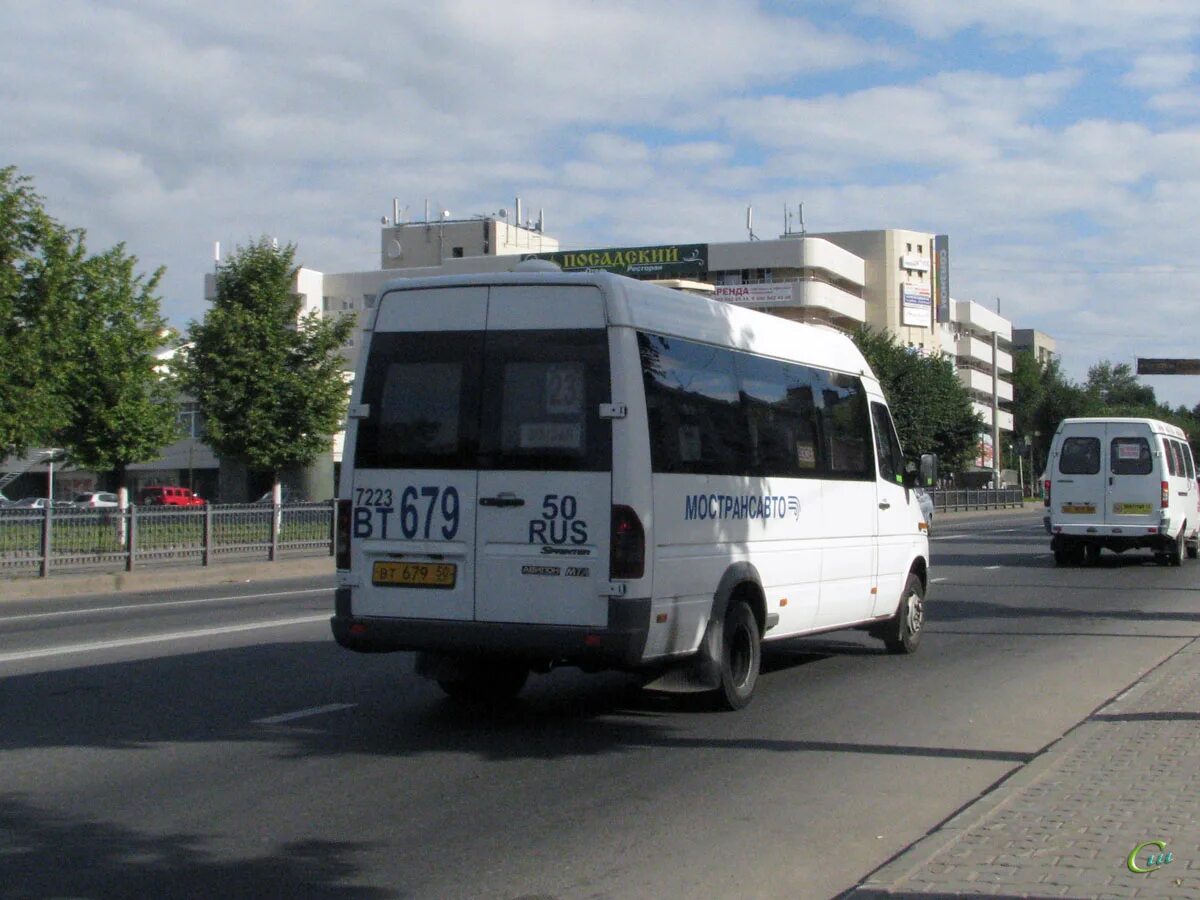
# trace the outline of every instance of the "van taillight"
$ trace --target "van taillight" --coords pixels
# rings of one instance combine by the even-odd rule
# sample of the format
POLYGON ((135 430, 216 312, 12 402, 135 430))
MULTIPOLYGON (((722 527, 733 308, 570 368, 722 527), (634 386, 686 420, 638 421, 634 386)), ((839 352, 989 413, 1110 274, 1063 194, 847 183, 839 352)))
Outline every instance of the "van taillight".
POLYGON ((610 579, 637 579, 643 577, 645 557, 645 539, 643 527, 633 509, 622 505, 613 505, 611 516, 610 557, 610 579))
POLYGON ((351 533, 352 505, 350 499, 338 499, 336 510, 336 530, 335 534, 336 546, 336 569, 349 571, 351 567, 350 541, 351 533))
POLYGON ((1170 486, 1168 481, 1161 481, 1161 493, 1160 500, 1161 508, 1166 509, 1169 507, 1170 493, 1170 486))
POLYGON ((1051 479, 1044 479, 1044 506, 1049 507, 1051 502, 1051 479))

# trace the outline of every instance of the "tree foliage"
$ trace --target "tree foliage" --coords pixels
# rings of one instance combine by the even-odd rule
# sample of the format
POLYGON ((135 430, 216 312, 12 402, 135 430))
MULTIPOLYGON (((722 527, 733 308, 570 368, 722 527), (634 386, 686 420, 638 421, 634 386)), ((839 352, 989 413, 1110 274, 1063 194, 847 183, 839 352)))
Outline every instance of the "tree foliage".
POLYGON ((29 178, 10 167, 0 169, 0 455, 23 452, 34 445, 63 447, 74 464, 100 471, 116 470, 120 484, 127 464, 152 459, 175 435, 175 394, 154 367, 154 351, 165 325, 155 291, 162 270, 147 279, 135 272, 137 261, 120 245, 104 253, 88 256, 83 229, 68 229, 48 215, 29 178))
POLYGON ((183 385, 196 399, 206 419, 207 441, 219 454, 276 473, 285 467, 310 464, 318 455, 330 451, 332 436, 342 426, 348 394, 339 351, 355 325, 352 316, 324 319, 316 312, 300 316, 301 301, 293 289, 296 275, 295 246, 276 247, 270 239, 264 238, 238 249, 220 266, 216 278, 216 299, 201 323, 192 322, 189 330, 192 343, 182 367, 183 385))
POLYGON ((70 413, 66 398, 66 379, 71 353, 71 335, 61 326, 79 298, 79 273, 85 254, 82 232, 65 229, 45 212, 41 196, 35 193, 29 177, 18 175, 14 167, 0 168, 0 456, 23 452, 31 446, 50 444, 55 432, 67 423, 70 413))
POLYGON ((893 335, 863 326, 852 336, 880 381, 889 405, 901 441, 907 454, 936 453, 943 468, 952 471, 963 468, 974 454, 984 423, 972 406, 969 394, 958 379, 950 360, 942 355, 925 355, 899 345, 893 335))
POLYGON ((176 419, 178 400, 176 385, 156 365, 155 351, 169 333, 155 291, 164 270, 160 269, 147 278, 136 272, 137 258, 126 254, 124 245, 120 244, 106 252, 84 260, 79 279, 82 301, 73 308, 67 329, 73 336, 72 359, 65 376, 70 413, 68 423, 57 432, 59 442, 68 449, 71 460, 82 467, 115 473, 116 488, 125 486, 125 472, 128 464, 152 459, 179 434, 176 419))

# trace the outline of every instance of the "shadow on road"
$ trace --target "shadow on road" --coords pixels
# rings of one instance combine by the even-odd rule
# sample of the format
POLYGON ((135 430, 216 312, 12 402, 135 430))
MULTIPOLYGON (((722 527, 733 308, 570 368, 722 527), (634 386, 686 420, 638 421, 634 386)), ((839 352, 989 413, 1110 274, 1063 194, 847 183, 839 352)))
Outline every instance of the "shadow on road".
POLYGON ((10 897, 264 897, 316 896, 354 900, 401 896, 394 892, 346 884, 359 870, 349 859, 366 845, 317 841, 285 844, 269 855, 218 860, 204 846, 204 838, 189 834, 150 835, 118 825, 42 811, 15 795, 0 795, 0 845, 4 866, 3 895, 10 897))

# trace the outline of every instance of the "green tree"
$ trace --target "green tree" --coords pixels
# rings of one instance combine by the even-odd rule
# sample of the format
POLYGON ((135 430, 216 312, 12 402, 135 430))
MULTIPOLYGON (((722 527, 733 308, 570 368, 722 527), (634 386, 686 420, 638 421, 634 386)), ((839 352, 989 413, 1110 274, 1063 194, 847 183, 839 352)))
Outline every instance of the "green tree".
POLYGON ((1154 409, 1158 406, 1153 388, 1139 383, 1136 375, 1127 363, 1113 364, 1105 359, 1089 368, 1084 388, 1100 408, 1154 409))
POLYGON ((902 443, 907 454, 937 453, 941 466, 951 471, 963 468, 974 454, 985 424, 972 407, 970 396, 959 380, 949 359, 941 355, 925 355, 899 345, 893 335, 864 326, 852 336, 881 383, 902 443))
POLYGON ((116 489, 125 488, 128 464, 154 459, 162 448, 177 437, 176 411, 178 404, 177 386, 159 369, 154 352, 169 332, 160 313, 160 299, 155 293, 163 272, 161 268, 147 278, 135 272, 137 261, 121 244, 104 253, 85 259, 78 282, 79 296, 62 327, 72 336, 73 358, 65 376, 70 412, 68 423, 56 431, 56 442, 67 449, 70 459, 81 467, 112 473, 116 489))
POLYGON ((195 397, 206 420, 207 442, 219 454, 271 472, 277 487, 282 468, 306 465, 331 449, 332 439, 343 421, 348 395, 339 352, 355 326, 352 316, 323 319, 317 311, 300 316, 301 300, 294 290, 296 272, 294 244, 280 248, 264 238, 234 251, 216 274, 216 299, 201 323, 190 323, 191 346, 181 367, 184 388, 195 397))
POLYGON ((85 253, 82 231, 66 229, 47 214, 28 177, 19 175, 14 167, 0 168, 0 456, 23 452, 31 446, 49 444, 54 433, 66 424, 70 414, 66 391, 72 347, 69 334, 61 327, 78 296, 78 282, 85 253))

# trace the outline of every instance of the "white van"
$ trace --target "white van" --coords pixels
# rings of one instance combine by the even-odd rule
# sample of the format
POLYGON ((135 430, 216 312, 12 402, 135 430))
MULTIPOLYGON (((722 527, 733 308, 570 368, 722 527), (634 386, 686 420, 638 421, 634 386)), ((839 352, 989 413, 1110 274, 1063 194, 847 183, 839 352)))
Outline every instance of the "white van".
POLYGON ((1065 565, 1096 561, 1104 547, 1118 553, 1131 549, 1150 548, 1159 563, 1179 566, 1185 554, 1191 559, 1197 556, 1200 527, 1200 496, 1195 465, 1186 434, 1180 428, 1158 420, 1137 418, 1070 418, 1062 421, 1052 441, 1044 484, 1045 522, 1056 564, 1065 565))
MULTIPOLYGON (((519 692, 529 673, 565 664, 667 675, 657 686, 710 691, 725 708, 748 703, 759 671, 761 642, 851 627, 867 628, 895 652, 913 652, 921 638, 929 555, 925 525, 880 386, 849 338, 833 329, 797 323, 610 274, 516 271, 495 275, 391 281, 381 290, 356 374, 339 491, 335 636, 341 646, 360 652, 418 650, 417 669, 454 697, 495 698, 519 692)), ((925 456, 921 475, 931 481, 935 459, 925 456)))

